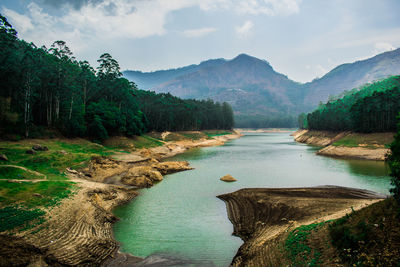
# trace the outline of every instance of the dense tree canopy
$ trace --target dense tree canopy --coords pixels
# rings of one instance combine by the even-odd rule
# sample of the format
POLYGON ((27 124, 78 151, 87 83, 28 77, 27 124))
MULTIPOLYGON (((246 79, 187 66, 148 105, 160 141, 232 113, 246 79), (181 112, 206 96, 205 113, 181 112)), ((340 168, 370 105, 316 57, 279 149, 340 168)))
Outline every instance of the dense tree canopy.
POLYGON ((0 80, 1 84, 0 93, 0 132, 32 137, 40 135, 41 130, 50 128, 60 130, 65 136, 87 136, 100 140, 104 139, 111 135, 139 135, 145 131, 154 130, 160 131, 171 130, 231 129, 233 125, 233 113, 231 107, 226 103, 221 104, 210 101, 183 100, 168 94, 157 94, 150 92, 138 90, 134 84, 123 78, 118 62, 108 53, 101 55, 98 61, 97 71, 86 61, 77 61, 64 41, 55 41, 49 50, 45 46, 38 48, 33 44, 18 39, 17 33, 8 22, 6 18, 0 15, 0 80))
POLYGON ((316 130, 345 131, 349 130, 359 132, 383 132, 396 131, 396 116, 400 111, 400 76, 393 76, 381 81, 366 85, 359 89, 353 89, 352 91, 344 93, 340 98, 332 99, 325 104, 321 104, 317 109, 306 116, 303 114, 299 116, 299 124, 301 128, 306 128, 316 130))

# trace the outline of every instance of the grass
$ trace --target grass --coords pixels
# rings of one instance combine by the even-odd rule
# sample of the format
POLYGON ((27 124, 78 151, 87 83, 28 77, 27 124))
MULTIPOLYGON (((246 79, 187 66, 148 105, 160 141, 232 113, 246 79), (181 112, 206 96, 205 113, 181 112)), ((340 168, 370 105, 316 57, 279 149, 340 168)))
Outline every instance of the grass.
POLYGON ((205 134, 209 137, 219 136, 231 134, 233 133, 225 130, 214 130, 212 131, 204 131, 205 134))
POLYGON ((186 138, 189 139, 193 140, 197 140, 205 138, 209 137, 208 136, 202 132, 196 131, 192 132, 181 132, 180 134, 186 138))
POLYGON ((332 244, 336 247, 342 260, 350 266, 400 266, 400 233, 399 206, 392 197, 383 201, 374 204, 340 219, 331 224, 329 228, 329 233, 332 240, 332 244))
POLYGON ((42 179, 46 176, 40 175, 36 173, 27 171, 13 166, 8 166, 0 165, 0 177, 5 177, 8 179, 25 180, 29 180, 42 179))
POLYGON ((131 151, 135 149, 154 147, 160 146, 164 143, 159 140, 148 135, 143 135, 141 136, 136 136, 131 138, 116 136, 118 137, 112 137, 105 141, 105 146, 111 149, 115 149, 124 150, 118 152, 126 152, 126 150, 131 151))
POLYGON ((387 148, 389 143, 390 144, 393 140, 393 133, 380 133, 366 134, 356 133, 352 133, 350 134, 345 136, 332 144, 332 145, 336 146, 357 147, 362 147, 371 148, 373 149, 385 147, 387 148))
POLYGON ((135 148, 144 148, 153 147, 162 146, 164 143, 152 137, 145 135, 141 136, 137 136, 133 141, 135 148))
POLYGON ((8 206, 0 209, 0 232, 1 232, 17 228, 21 231, 25 231, 43 223, 45 220, 44 218, 45 212, 39 209, 33 209, 29 210, 18 206, 8 206))
POLYGON ((301 226, 297 228, 290 232, 285 242, 285 248, 294 267, 295 266, 320 266, 321 262, 320 261, 321 251, 311 248, 308 241, 309 237, 313 231, 318 230, 325 222, 301 226))
POLYGON ((16 228, 24 230, 44 220, 43 214, 49 209, 57 205, 64 199, 72 195, 76 188, 74 183, 70 181, 64 173, 66 167, 78 168, 85 165, 93 156, 101 156, 113 154, 114 150, 91 142, 83 139, 51 139, 49 140, 41 139, 39 140, 24 140, 16 142, 0 142, 0 152, 6 155, 9 160, 0 162, 0 211, 2 218, 1 224, 7 224, 6 230, 10 230, 16 228), (33 155, 26 153, 26 150, 31 149, 34 144, 38 144, 49 147, 49 151, 38 151, 33 155), (37 219, 30 219, 35 215, 37 219), (27 168, 26 170, 17 167, 27 168))

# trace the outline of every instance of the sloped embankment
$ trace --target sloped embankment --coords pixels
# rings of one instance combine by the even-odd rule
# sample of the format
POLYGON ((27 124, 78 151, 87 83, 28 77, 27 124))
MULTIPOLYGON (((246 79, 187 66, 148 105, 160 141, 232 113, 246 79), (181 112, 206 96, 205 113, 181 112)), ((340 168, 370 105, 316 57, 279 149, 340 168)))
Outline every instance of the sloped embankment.
MULTIPOLYGON (((211 138, 190 139, 177 141, 169 141, 160 146, 149 148, 135 148, 128 153, 123 153, 107 149, 102 146, 82 140, 68 141, 63 142, 59 141, 40 140, 41 143, 51 144, 50 150, 29 156, 36 165, 46 159, 46 164, 40 171, 50 170, 53 175, 51 166, 58 166, 57 170, 60 174, 56 176, 57 180, 46 180, 46 175, 21 166, 9 165, 18 163, 16 155, 26 161, 25 149, 21 148, 15 151, 2 149, 10 156, 10 164, 2 164, 2 171, 14 174, 23 174, 25 178, 11 179, 3 179, 3 184, 8 186, 15 185, 16 193, 20 191, 27 179, 32 179, 28 186, 33 186, 38 184, 44 188, 40 193, 34 188, 28 187, 29 194, 24 194, 24 199, 29 207, 36 207, 35 203, 47 197, 51 197, 49 183, 71 183, 72 193, 53 206, 41 205, 27 215, 31 216, 39 211, 42 217, 32 219, 40 222, 28 228, 23 225, 19 227, 2 227, 0 234, 0 266, 119 266, 123 265, 128 266, 142 260, 133 256, 118 252, 119 244, 114 240, 112 232, 112 224, 118 219, 111 213, 114 207, 130 200, 138 195, 136 188, 149 187, 163 179, 163 175, 191 169, 187 162, 165 162, 160 159, 183 152, 191 147, 217 145, 222 144, 230 139, 241 136, 235 133, 231 135, 216 136, 211 138), (61 143, 68 151, 59 150, 61 143), (81 161, 86 159, 87 163, 82 166, 81 161), (111 156, 104 156, 104 154, 114 154, 111 156), (69 166, 76 169, 65 168, 69 166)), ((3 213, 0 218, 3 223, 7 215, 7 221, 19 221, 25 219, 3 213)), ((13 212, 21 202, 14 202, 16 207, 7 210, 13 212)), ((21 143, 12 145, 19 147, 21 143)), ((3 146, 8 145, 3 142, 3 146)), ((30 147, 30 143, 25 146, 30 147)))
POLYGON ((317 152, 318 155, 322 155, 343 158, 348 158, 372 160, 384 161, 389 150, 387 147, 393 140, 394 133, 371 133, 367 134, 350 132, 337 132, 321 131, 299 130, 293 134, 294 140, 298 142, 324 147, 317 152))
POLYGON ((228 194, 217 196, 226 202, 228 216, 234 227, 234 235, 238 236, 244 241, 233 260, 231 266, 285 266, 285 256, 281 249, 284 238, 289 230, 299 226, 327 220, 339 218, 352 211, 352 208, 356 210, 376 202, 385 197, 369 191, 342 187, 324 186, 326 187, 300 188, 288 188, 244 189, 228 194))

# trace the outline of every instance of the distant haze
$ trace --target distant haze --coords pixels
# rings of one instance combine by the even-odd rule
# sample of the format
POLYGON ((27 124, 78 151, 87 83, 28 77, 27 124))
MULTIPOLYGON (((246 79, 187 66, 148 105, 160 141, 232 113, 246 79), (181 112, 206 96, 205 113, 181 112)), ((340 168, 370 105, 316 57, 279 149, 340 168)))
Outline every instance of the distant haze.
POLYGON ((40 46, 44 44, 49 47, 54 40, 64 40, 80 61, 86 59, 96 67, 96 61, 102 53, 108 52, 118 61, 123 69, 147 71, 173 68, 199 63, 210 58, 223 58, 232 59, 242 52, 268 61, 277 72, 286 74, 290 79, 300 82, 310 81, 317 77, 321 77, 336 66, 343 63, 368 58, 380 53, 400 47, 400 21, 399 16, 400 0, 333 0, 327 1, 313 0, 145 0, 3 0, 0 3, 0 12, 6 16, 19 33, 19 37, 40 46))

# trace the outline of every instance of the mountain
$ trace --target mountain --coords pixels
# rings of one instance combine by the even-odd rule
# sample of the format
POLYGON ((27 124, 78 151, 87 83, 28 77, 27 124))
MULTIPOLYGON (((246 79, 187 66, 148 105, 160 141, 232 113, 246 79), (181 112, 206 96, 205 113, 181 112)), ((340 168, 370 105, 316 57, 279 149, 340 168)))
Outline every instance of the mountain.
POLYGON ((359 87, 367 83, 400 73, 400 48, 398 49, 383 53, 368 59, 340 65, 332 70, 321 78, 313 80, 312 82, 304 84, 305 90, 307 92, 303 101, 304 106, 307 107, 314 108, 320 101, 324 102, 328 100, 329 96, 335 96, 340 94, 344 91, 359 87))
POLYGON ((291 80, 286 76, 275 71, 268 62, 245 54, 241 54, 231 60, 219 59, 205 61, 197 65, 192 65, 176 69, 151 72, 127 71, 123 72, 124 76, 137 84, 140 89, 149 89, 159 92, 169 93, 184 98, 206 99, 210 98, 217 101, 230 103, 235 111, 235 117, 238 127, 274 127, 295 126, 297 114, 310 111, 316 107, 320 101, 325 102, 331 96, 340 95, 343 91, 352 89, 372 81, 400 73, 400 49, 380 54, 372 58, 338 66, 321 78, 302 84, 291 80))
POLYGON ((213 59, 209 60, 199 63, 201 64, 195 65, 195 64, 187 66, 180 68, 150 72, 133 71, 129 70, 123 72, 124 77, 131 81, 134 81, 140 89, 148 90, 158 85, 168 81, 174 79, 179 76, 190 73, 194 72, 202 68, 219 65, 224 63, 227 61, 224 59, 213 59))

